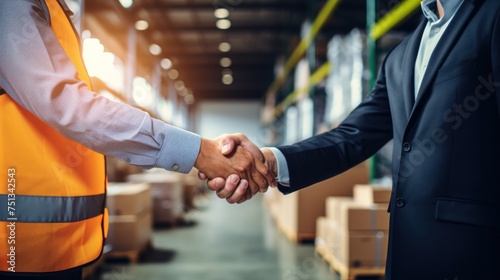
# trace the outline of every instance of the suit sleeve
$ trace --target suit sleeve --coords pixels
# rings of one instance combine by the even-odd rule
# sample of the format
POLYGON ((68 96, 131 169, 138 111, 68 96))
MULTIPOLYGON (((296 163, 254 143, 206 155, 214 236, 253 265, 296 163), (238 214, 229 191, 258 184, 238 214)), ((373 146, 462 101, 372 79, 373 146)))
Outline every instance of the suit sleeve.
POLYGON ((500 115, 500 9, 497 13, 495 22, 493 30, 493 36, 491 49, 492 55, 491 53, 492 61, 493 77, 496 95, 499 113, 500 115))
POLYGON ((313 137, 292 145, 277 147, 284 154, 289 168, 290 180, 290 187, 279 186, 281 192, 287 194, 301 189, 339 174, 360 163, 370 157, 392 138, 392 122, 386 84, 385 69, 386 60, 384 61, 377 79, 376 85, 359 106, 351 112, 349 116, 336 128, 328 132, 313 137))

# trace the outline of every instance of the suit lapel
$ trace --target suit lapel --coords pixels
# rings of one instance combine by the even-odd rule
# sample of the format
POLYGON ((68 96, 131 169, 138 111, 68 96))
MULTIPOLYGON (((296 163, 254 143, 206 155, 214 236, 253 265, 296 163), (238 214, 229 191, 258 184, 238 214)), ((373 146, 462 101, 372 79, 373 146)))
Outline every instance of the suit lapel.
POLYGON ((403 88, 405 107, 408 119, 414 106, 415 100, 414 87, 415 63, 418 53, 423 32, 427 23, 427 19, 425 19, 417 28, 410 38, 407 45, 403 59, 403 67, 402 72, 403 84, 403 88))
MULTIPOLYGON (((410 116, 413 116, 421 104, 423 99, 429 94, 428 89, 442 64, 445 60, 461 34, 464 27, 469 21, 474 9, 473 1, 464 1, 464 2, 458 11, 437 45, 430 59, 427 70, 422 81, 415 105, 410 116)), ((410 65, 414 68, 414 63, 410 65)))

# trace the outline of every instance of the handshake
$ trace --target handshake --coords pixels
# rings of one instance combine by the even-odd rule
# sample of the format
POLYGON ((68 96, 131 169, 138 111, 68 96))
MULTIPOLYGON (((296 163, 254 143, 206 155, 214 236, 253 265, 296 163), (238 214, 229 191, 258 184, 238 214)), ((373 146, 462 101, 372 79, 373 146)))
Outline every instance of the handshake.
POLYGON ((272 151, 268 149, 260 149, 242 134, 234 134, 230 135, 224 134, 213 140, 202 139, 199 155, 194 165, 199 171, 198 175, 201 180, 208 180, 207 184, 209 189, 216 192, 219 198, 225 199, 231 204, 236 203, 240 204, 250 199, 259 192, 266 192, 269 186, 273 187, 277 186, 276 178, 277 172, 277 168, 276 159, 272 151))

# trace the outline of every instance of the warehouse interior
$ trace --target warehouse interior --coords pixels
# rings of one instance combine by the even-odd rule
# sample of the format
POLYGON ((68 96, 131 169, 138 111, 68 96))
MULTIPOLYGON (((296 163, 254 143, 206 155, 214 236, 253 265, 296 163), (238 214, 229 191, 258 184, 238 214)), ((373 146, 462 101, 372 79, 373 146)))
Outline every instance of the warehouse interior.
MULTIPOLYGON (((335 127, 358 105, 373 85, 378 67, 387 52, 414 30, 422 18, 419 0, 134 0, 65 0, 73 12, 72 19, 81 36, 85 63, 91 77, 94 90, 112 100, 135 106, 168 123, 212 139, 224 133, 243 133, 261 148, 294 143, 335 127)), ((110 231, 103 255, 95 264, 84 269, 84 279, 169 279, 182 280, 203 279, 260 280, 285 279, 383 279, 388 235, 388 204, 391 187, 390 170, 391 146, 390 142, 371 159, 338 176, 296 193, 285 196, 274 188, 241 205, 229 205, 207 189, 206 182, 198 179, 196 170, 182 174, 157 169, 145 170, 111 158, 107 159, 108 181, 107 205, 110 215, 110 231)))

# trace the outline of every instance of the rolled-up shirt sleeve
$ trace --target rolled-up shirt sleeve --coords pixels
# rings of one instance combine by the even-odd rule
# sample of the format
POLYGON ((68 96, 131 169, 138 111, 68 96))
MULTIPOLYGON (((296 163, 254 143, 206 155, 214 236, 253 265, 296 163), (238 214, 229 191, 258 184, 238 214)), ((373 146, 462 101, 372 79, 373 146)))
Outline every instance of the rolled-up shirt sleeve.
POLYGON ((79 79, 75 68, 64 51, 52 30, 39 1, 35 0, 16 0, 14 1, 0 1, 0 33, 3 38, 0 42, 0 85, 14 101, 51 126, 67 138, 80 143, 97 152, 118 158, 131 164, 146 168, 159 167, 174 171, 186 173, 190 171, 194 164, 198 155, 202 139, 198 135, 175 127, 153 118, 143 111, 121 103, 111 101, 91 91, 84 82, 79 79))

